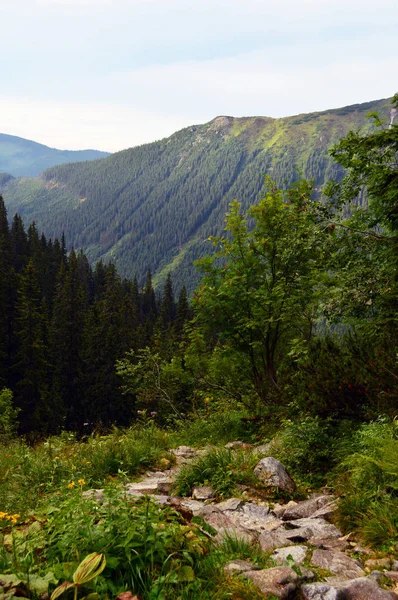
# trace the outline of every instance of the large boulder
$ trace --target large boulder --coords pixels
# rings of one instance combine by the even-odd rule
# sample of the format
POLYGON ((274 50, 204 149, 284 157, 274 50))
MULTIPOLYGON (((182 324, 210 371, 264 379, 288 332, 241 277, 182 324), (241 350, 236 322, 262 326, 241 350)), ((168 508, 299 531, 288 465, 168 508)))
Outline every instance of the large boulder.
POLYGON ((292 493, 296 490, 296 485, 294 481, 288 473, 282 463, 273 457, 268 457, 260 460, 254 469, 254 473, 265 486, 279 489, 281 491, 288 493, 292 493))

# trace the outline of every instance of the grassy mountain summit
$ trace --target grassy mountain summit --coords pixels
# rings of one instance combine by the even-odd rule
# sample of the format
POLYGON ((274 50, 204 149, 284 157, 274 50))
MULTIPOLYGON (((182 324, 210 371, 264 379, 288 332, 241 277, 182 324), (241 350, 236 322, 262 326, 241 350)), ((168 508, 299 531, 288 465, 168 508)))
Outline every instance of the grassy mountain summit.
POLYGON ((313 179, 318 188, 331 178, 339 176, 339 169, 328 157, 328 149, 351 129, 368 130, 373 125, 365 116, 375 110, 390 121, 390 100, 380 100, 338 109, 277 119, 265 117, 243 117, 218 116, 207 124, 188 127, 160 141, 119 152, 99 161, 69 164, 50 168, 37 179, 14 179, 6 184, 4 197, 11 217, 17 211, 28 221, 34 220, 48 236, 56 236, 63 229, 69 244, 83 248, 92 262, 101 259, 114 261, 123 276, 142 276, 151 267, 155 283, 160 283, 170 270, 178 288, 179 282, 194 286, 198 277, 192 265, 193 260, 207 251, 206 238, 221 233, 229 203, 236 197, 245 209, 260 197, 264 174, 269 173, 278 184, 288 186, 301 176, 313 179))
POLYGON ((38 175, 47 168, 65 163, 87 161, 106 157, 109 153, 93 150, 82 150, 78 151, 58 150, 39 143, 15 136, 4 134, 0 134, 0 172, 6 172, 11 174, 16 177, 33 177, 38 175))

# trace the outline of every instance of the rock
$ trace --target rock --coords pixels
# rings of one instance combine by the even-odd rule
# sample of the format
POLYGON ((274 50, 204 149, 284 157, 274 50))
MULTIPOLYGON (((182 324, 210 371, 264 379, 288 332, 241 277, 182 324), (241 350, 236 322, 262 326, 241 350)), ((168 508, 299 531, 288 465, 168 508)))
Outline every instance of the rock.
POLYGON ((227 449, 233 450, 240 449, 245 450, 252 449, 254 445, 246 443, 245 443, 241 441, 231 441, 233 442, 229 442, 223 446, 227 449))
POLYGON ((98 502, 103 502, 105 497, 104 493, 104 489, 89 489, 91 490, 87 490, 82 493, 82 496, 89 499, 92 499, 98 502))
POLYGON ((318 582, 319 583, 314 583, 303 585, 301 589, 302 596, 304 600, 346 600, 342 590, 340 590, 326 583, 318 582))
POLYGON ((312 517, 318 510, 326 506, 331 504, 334 499, 330 496, 322 495, 323 496, 314 497, 307 500, 299 503, 293 506, 288 507, 284 513, 283 518, 285 520, 292 520, 304 518, 308 517, 312 517))
POLYGON ((372 570, 375 568, 381 568, 390 569, 391 565, 391 559, 387 557, 387 558, 372 559, 368 559, 365 563, 365 568, 372 570))
POLYGON ((278 564, 285 564, 289 562, 289 556, 297 564, 301 564, 304 562, 307 552, 308 548, 305 546, 291 546, 277 549, 270 557, 278 564))
POLYGON ((398 560, 393 560, 392 565, 392 570, 397 571, 398 571, 398 560))
POLYGON ((330 521, 337 512, 338 508, 338 500, 334 499, 311 515, 312 518, 315 518, 322 517, 330 521))
POLYGON ((210 499, 214 497, 214 493, 212 488, 210 487, 212 486, 200 486, 198 487, 194 487, 192 493, 192 498, 196 500, 202 500, 202 501, 210 499))
POLYGON ((315 550, 312 556, 311 562, 315 565, 328 570, 337 575, 339 575, 347 579, 351 579, 360 577, 364 575, 364 572, 359 561, 353 559, 341 552, 336 552, 328 550, 315 550))
POLYGON ((368 577, 373 579, 379 583, 383 576, 383 574, 381 571, 375 570, 371 572, 368 577))
POLYGON ((220 511, 235 511, 242 507, 243 505, 243 501, 239 499, 233 498, 231 498, 224 501, 220 502, 215 505, 220 511))
POLYGON ((392 582, 396 584, 398 584, 398 571, 384 571, 381 575, 386 577, 387 578, 392 582))
POLYGON ((309 537, 337 538, 341 538, 341 531, 335 526, 329 523, 323 518, 303 518, 285 522, 287 526, 293 529, 310 529, 311 533, 309 537))
POLYGON ((283 516, 287 509, 292 507, 297 506, 298 503, 292 500, 287 503, 288 504, 282 505, 278 503, 275 504, 271 512, 276 516, 279 518, 283 518, 283 516))
POLYGON ((311 543, 312 545, 321 549, 338 551, 343 552, 349 547, 349 542, 343 539, 337 538, 328 538, 316 537, 311 539, 311 543))
POLYGON ((213 505, 204 505, 199 514, 207 523, 217 531, 216 541, 221 541, 226 535, 244 540, 250 542, 254 541, 255 536, 235 522, 232 517, 235 513, 231 512, 222 512, 213 505))
POLYGON ((263 518, 250 517, 244 513, 235 512, 237 513, 232 513, 234 521, 237 525, 242 527, 247 530, 259 533, 267 532, 279 529, 282 525, 282 521, 271 515, 267 517, 263 518))
POLYGON ((277 598, 286 599, 290 597, 296 590, 299 584, 299 575, 290 567, 286 566, 282 566, 269 569, 265 569, 257 571, 248 571, 244 573, 244 576, 252 580, 262 593, 276 596, 277 598))
POLYGON ((179 499, 180 501, 181 506, 182 506, 188 510, 191 510, 195 517, 196 516, 200 515, 204 507, 203 503, 199 501, 185 498, 179 499))
POLYGON ((261 548, 265 553, 276 548, 294 545, 293 541, 290 541, 285 535, 286 531, 282 528, 279 528, 274 531, 261 533, 258 540, 261 548))
POLYGON ((293 493, 296 487, 296 484, 287 472, 285 468, 280 461, 272 457, 268 457, 260 460, 254 470, 255 474, 266 487, 274 487, 286 493, 293 493))
POLYGON ((345 583, 343 591, 345 600, 398 600, 398 595, 393 592, 381 589, 375 580, 367 578, 358 578, 353 580, 352 580, 345 583))
POLYGON ((159 481, 157 487, 157 491, 161 494, 169 494, 172 488, 174 481, 171 479, 164 479, 159 481))
POLYGON ((251 571, 259 569, 259 567, 247 561, 238 559, 228 562, 224 567, 224 571, 228 573, 239 573, 247 571, 251 571))
POLYGON ((174 448, 174 449, 169 451, 176 457, 177 461, 177 463, 184 463, 198 455, 197 451, 189 446, 178 446, 178 448, 174 448))
POLYGON ((249 502, 244 504, 243 509, 243 513, 249 517, 260 518, 266 518, 269 514, 269 507, 267 506, 257 504, 255 503, 249 502))
POLYGON ((367 555, 371 554, 372 552, 372 550, 359 544, 357 544, 353 547, 353 551, 356 553, 361 553, 367 555))

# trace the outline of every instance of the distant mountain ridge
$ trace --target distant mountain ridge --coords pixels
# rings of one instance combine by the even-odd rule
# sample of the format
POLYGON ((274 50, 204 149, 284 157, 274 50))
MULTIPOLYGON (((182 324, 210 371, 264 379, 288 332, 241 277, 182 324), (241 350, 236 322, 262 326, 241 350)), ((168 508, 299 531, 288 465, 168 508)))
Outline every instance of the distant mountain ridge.
POLYGON ((5 134, 0 134, 0 173, 4 172, 10 174, 15 177, 32 177, 37 176, 49 167, 66 163, 75 162, 89 161, 109 156, 109 153, 90 149, 74 151, 66 150, 58 150, 39 143, 16 136, 5 134))
POLYGON ((151 268, 155 284, 161 284, 170 270, 177 288, 184 282, 192 291, 198 280, 198 275, 192 264, 194 259, 212 250, 206 238, 222 233, 225 213, 231 201, 237 198, 245 209, 258 200, 262 191, 264 174, 269 173, 279 185, 288 186, 301 176, 314 180, 318 189, 328 180, 342 175, 341 169, 331 161, 328 155, 329 148, 352 129, 370 130, 374 124, 365 116, 370 112, 376 111, 389 122, 391 117, 390 100, 386 99, 321 112, 276 119, 265 117, 238 117, 220 116, 205 124, 188 127, 165 139, 120 152, 98 161, 64 165, 48 169, 38 179, 16 179, 5 182, 4 195, 10 216, 19 211, 27 223, 33 220, 48 235, 54 237, 64 230, 68 244, 83 248, 90 260, 113 260, 123 276, 131 277, 135 274, 142 280, 147 269, 151 268))

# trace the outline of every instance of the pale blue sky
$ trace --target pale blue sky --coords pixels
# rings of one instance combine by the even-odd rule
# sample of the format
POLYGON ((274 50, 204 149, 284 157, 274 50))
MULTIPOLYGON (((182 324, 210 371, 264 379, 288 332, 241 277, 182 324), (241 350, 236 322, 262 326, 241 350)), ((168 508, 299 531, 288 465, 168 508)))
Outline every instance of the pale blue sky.
POLYGON ((278 0, 0 0, 0 35, 0 132, 23 136, 59 148, 94 148, 113 151, 161 138, 188 124, 205 122, 220 114, 239 116, 262 115, 276 117, 336 107, 390 96, 398 90, 396 79, 398 63, 398 13, 396 0, 278 0))

